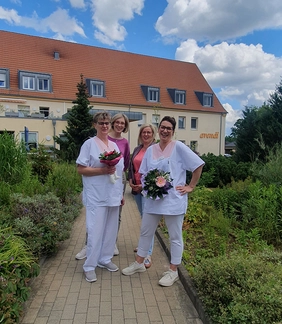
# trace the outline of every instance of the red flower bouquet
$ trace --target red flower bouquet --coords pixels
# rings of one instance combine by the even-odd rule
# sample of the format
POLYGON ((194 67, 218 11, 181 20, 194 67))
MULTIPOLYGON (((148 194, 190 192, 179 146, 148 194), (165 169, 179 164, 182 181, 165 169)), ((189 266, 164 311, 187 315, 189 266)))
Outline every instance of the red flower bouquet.
MULTIPOLYGON (((114 150, 113 151, 101 153, 99 156, 100 162, 105 164, 109 166, 114 166, 119 162, 122 157, 122 156, 121 152, 118 152, 114 150)), ((121 178, 118 175, 117 177, 116 171, 114 174, 110 175, 110 179, 112 183, 115 183, 117 179, 121 178)))

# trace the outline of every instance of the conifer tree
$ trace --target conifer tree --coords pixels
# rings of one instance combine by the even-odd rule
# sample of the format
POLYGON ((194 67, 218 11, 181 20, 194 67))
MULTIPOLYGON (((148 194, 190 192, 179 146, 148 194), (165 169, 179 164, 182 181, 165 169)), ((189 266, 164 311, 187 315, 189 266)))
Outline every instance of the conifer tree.
POLYGON ((85 140, 86 140, 90 137, 95 135, 96 131, 92 126, 92 122, 93 118, 90 113, 91 105, 90 107, 89 96, 87 89, 87 86, 83 79, 83 75, 81 74, 81 79, 77 86, 76 100, 72 101, 74 105, 71 110, 67 116, 67 123, 66 130, 63 130, 63 137, 55 136, 54 138, 55 142, 60 145, 60 150, 56 149, 54 150, 57 156, 63 160, 70 162, 74 161, 78 157, 80 149, 85 140))

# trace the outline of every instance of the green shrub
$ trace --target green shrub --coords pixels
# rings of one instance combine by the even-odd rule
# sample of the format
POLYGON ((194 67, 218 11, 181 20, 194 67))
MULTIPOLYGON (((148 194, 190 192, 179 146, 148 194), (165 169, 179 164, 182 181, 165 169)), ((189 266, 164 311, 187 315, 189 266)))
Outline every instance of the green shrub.
POLYGON ((244 323, 251 323, 255 324, 268 323, 278 323, 282 318, 282 282, 278 278, 282 277, 281 253, 275 252, 269 250, 253 255, 249 255, 245 253, 233 253, 229 256, 222 256, 205 260, 195 269, 194 278, 199 294, 213 323, 231 324, 244 323))
POLYGON ((53 171, 48 176, 45 185, 47 191, 53 192, 56 196, 60 198, 61 202, 65 204, 69 204, 69 201, 73 195, 82 192, 82 181, 81 177, 78 173, 75 164, 62 163, 54 165, 53 171))
POLYGON ((17 143, 14 139, 13 135, 11 135, 6 132, 2 133, 4 134, 0 134, 0 182, 5 182, 11 184, 19 183, 22 179, 28 164, 27 155, 25 146, 23 142, 17 143))
POLYGON ((80 211, 81 205, 77 199, 77 204, 73 206, 72 210, 62 205, 58 197, 57 197, 52 193, 45 195, 35 195, 32 197, 26 197, 21 194, 14 194, 11 196, 12 202, 11 214, 14 220, 13 226, 26 241, 35 256, 48 255, 57 251, 58 243, 68 238, 70 234, 71 228, 74 218, 78 216, 80 211))
POLYGON ((39 145, 38 149, 33 149, 29 155, 29 158, 31 162, 32 168, 32 174, 37 176, 40 182, 44 184, 46 180, 49 173, 50 171, 51 173, 53 169, 53 165, 51 157, 44 146, 43 145, 39 145))
POLYGON ((13 234, 10 228, 0 230, 0 323, 14 323, 18 322, 23 307, 23 303, 28 298, 30 289, 27 284, 30 278, 38 275, 39 271, 39 267, 35 259, 23 239, 13 234))

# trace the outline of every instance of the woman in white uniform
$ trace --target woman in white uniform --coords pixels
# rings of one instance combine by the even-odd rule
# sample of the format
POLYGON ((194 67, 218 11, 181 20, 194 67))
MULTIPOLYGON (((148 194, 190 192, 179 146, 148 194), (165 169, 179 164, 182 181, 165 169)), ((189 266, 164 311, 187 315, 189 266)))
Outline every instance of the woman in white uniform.
POLYGON ((169 270, 165 272, 159 282, 160 286, 170 286, 179 278, 177 268, 181 263, 183 250, 182 227, 184 216, 186 212, 188 203, 188 193, 192 192, 198 182, 204 165, 204 161, 188 147, 181 142, 172 139, 176 126, 176 122, 174 118, 166 115, 161 121, 158 130, 160 141, 147 149, 141 164, 139 172, 144 175, 149 171, 153 169, 161 170, 164 172, 169 172, 172 182, 173 187, 168 190, 168 194, 162 199, 155 200, 148 198, 145 199, 141 229, 136 260, 128 267, 122 270, 123 275, 131 275, 138 272, 145 272, 144 260, 148 253, 153 236, 160 220, 164 216, 169 233, 171 258, 169 270), (192 177, 190 183, 186 185, 186 171, 192 171, 192 177))
POLYGON ((76 161, 78 173, 82 175, 83 185, 83 202, 86 208, 86 226, 88 235, 86 252, 87 258, 83 266, 86 279, 89 283, 97 280, 95 269, 97 267, 105 268, 110 271, 118 271, 118 267, 111 261, 115 245, 118 230, 119 214, 119 207, 124 204, 123 194, 122 173, 124 166, 124 161, 123 157, 115 166, 108 166, 100 162, 99 154, 106 152, 115 151, 119 152, 118 146, 113 142, 108 139, 108 133, 111 127, 110 123, 111 117, 107 112, 99 112, 93 116, 93 124, 97 132, 96 136, 87 140, 82 146, 78 157, 76 161), (116 172, 119 178, 113 183, 109 177, 116 172))

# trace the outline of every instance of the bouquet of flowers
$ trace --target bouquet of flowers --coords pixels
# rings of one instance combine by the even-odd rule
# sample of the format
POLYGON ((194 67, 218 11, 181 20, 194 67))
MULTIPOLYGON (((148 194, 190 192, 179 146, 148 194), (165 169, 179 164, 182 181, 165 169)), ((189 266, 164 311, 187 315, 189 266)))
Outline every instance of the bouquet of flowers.
MULTIPOLYGON (((109 166, 115 166, 119 161, 122 157, 122 156, 121 152, 118 152, 114 150, 113 151, 101 153, 99 156, 100 162, 108 165, 109 166)), ((115 171, 115 173, 110 175, 110 179, 112 183, 115 183, 117 179, 121 178, 118 176, 117 175, 115 171)))
POLYGON ((143 190, 142 191, 142 195, 147 198, 149 198, 155 200, 163 199, 168 193, 169 192, 167 191, 173 187, 172 182, 173 178, 172 180, 169 172, 165 172, 161 170, 155 169, 148 171, 147 173, 142 175, 141 180, 143 190))

